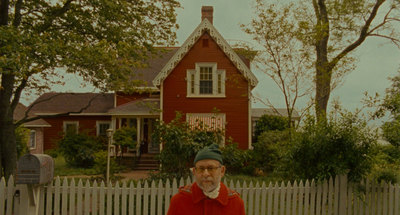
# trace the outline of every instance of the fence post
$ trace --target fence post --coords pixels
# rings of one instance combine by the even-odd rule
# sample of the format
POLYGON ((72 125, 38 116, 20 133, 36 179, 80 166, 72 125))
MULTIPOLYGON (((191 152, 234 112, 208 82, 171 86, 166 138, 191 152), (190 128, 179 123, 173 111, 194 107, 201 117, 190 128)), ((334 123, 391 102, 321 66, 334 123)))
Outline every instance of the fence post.
POLYGON ((347 175, 342 175, 340 176, 339 177, 339 214, 342 215, 346 215, 347 213, 346 207, 347 201, 347 175))
POLYGON ((29 185, 23 184, 17 184, 15 190, 20 192, 19 193, 19 209, 18 212, 20 213, 15 215, 38 215, 39 213, 39 209, 40 203, 39 205, 40 199, 40 187, 36 186, 29 185))

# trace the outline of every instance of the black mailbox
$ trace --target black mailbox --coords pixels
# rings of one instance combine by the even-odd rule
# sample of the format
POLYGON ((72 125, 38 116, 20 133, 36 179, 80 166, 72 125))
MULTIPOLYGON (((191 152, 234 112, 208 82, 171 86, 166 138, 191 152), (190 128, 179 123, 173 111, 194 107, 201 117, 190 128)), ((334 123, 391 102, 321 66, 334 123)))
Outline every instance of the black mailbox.
POLYGON ((51 182, 53 180, 54 168, 54 161, 52 157, 48 155, 44 154, 26 154, 19 159, 17 166, 16 180, 16 184, 43 184, 51 182))

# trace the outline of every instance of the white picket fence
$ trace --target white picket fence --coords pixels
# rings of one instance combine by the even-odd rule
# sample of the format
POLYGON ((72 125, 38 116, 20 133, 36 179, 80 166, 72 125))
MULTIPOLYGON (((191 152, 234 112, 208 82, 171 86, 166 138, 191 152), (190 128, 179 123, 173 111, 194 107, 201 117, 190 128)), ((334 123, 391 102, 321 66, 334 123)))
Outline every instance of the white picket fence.
MULTIPOLYGON (((366 181, 359 187, 365 187, 361 191, 348 183, 345 175, 319 183, 312 181, 288 183, 263 184, 243 183, 223 182, 231 188, 239 192, 246 205, 246 214, 292 215, 400 215, 400 186, 385 183, 377 184, 366 181)), ((106 186, 103 182, 99 183, 79 180, 77 184, 72 180, 62 179, 62 183, 58 176, 52 184, 39 187, 39 193, 36 206, 38 214, 45 215, 76 215, 90 214, 109 215, 166 214, 170 201, 170 197, 178 191, 178 187, 193 182, 189 179, 172 180, 171 186, 168 180, 165 185, 159 181, 150 183, 145 182, 143 186, 139 182, 136 186, 132 183, 128 184, 124 183, 106 186)), ((14 185, 14 180, 11 176, 7 184, 3 177, 0 183, 0 214, 8 215, 29 214, 25 211, 32 211, 32 204, 27 203, 29 196, 26 185, 14 185), (25 209, 26 205, 30 205, 31 209, 25 209)))

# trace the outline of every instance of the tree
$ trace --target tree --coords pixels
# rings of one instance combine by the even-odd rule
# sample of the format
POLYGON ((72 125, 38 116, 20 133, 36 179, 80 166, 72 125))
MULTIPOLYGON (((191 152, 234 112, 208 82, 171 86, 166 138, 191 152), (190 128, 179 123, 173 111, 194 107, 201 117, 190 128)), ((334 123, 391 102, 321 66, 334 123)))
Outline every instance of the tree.
POLYGON ((354 66, 354 59, 351 55, 354 50, 364 43, 367 38, 372 37, 379 37, 389 40, 400 48, 400 36, 395 27, 400 21, 399 9, 400 1, 396 0, 360 0, 356 1, 352 0, 311 0, 285 5, 278 7, 271 3, 266 3, 262 0, 256 0, 256 17, 253 21, 252 28, 255 34, 259 34, 259 38, 267 38, 270 43, 280 42, 281 37, 275 38, 269 38, 268 34, 279 35, 284 35, 290 26, 289 34, 291 35, 298 41, 297 52, 289 53, 293 55, 306 56, 305 60, 310 60, 314 67, 315 95, 315 108, 318 119, 325 119, 329 99, 331 91, 340 81, 343 75, 351 71, 354 66), (261 24, 268 24, 272 23, 280 27, 271 27, 275 32, 263 31, 257 32, 257 26, 261 24), (283 18, 279 13, 289 14, 283 18))
POLYGON ((258 137, 263 133, 267 131, 282 131, 289 128, 290 122, 288 122, 288 118, 281 116, 277 116, 264 114, 259 120, 258 119, 255 126, 254 133, 253 142, 257 142, 258 141, 258 137))
MULTIPOLYGON (((42 0, 0 0, 0 77, 1 81, 0 92, 0 176, 4 175, 8 177, 14 171, 16 164, 16 155, 13 113, 23 91, 28 92, 34 89, 39 92, 49 89, 53 84, 62 83, 62 74, 55 68, 64 68, 66 72, 80 75, 85 81, 90 83, 102 90, 126 90, 138 84, 135 77, 141 74, 134 74, 131 68, 145 66, 143 62, 150 54, 155 53, 153 45, 173 44, 175 37, 173 29, 177 27, 175 9, 180 4, 175 0, 140 0, 134 1, 118 0, 114 1, 106 0, 89 0, 85 1, 69 0, 58 1, 42 0)), ((26 118, 17 124, 26 122, 32 119, 26 118)))
MULTIPOLYGON (((298 99, 305 97, 310 95, 313 89, 312 84, 312 71, 311 73, 312 64, 311 55, 302 42, 297 39, 297 30, 292 20, 294 19, 292 11, 287 8, 279 8, 273 5, 266 5, 261 1, 257 1, 258 5, 256 10, 259 19, 253 20, 250 26, 241 25, 246 33, 250 34, 257 43, 263 48, 259 50, 255 60, 257 68, 273 80, 283 94, 287 112, 288 119, 288 126, 291 127, 292 116, 298 99)), ((275 107, 267 97, 265 104, 273 108, 275 107)))
POLYGON ((392 83, 391 87, 386 89, 386 95, 381 106, 381 110, 388 110, 391 115, 391 121, 383 123, 382 128, 384 138, 392 144, 393 146, 400 147, 400 69, 399 74, 391 79, 392 83))

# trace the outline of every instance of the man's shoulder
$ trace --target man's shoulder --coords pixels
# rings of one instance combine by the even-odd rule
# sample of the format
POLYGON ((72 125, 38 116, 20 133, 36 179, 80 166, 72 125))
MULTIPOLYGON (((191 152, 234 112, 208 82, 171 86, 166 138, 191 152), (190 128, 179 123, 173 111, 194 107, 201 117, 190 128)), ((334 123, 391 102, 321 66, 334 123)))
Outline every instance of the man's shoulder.
POLYGON ((227 193, 228 198, 237 198, 241 199, 240 196, 240 194, 236 191, 231 189, 225 185, 226 184, 221 183, 223 187, 224 185, 225 189, 226 187, 227 193))
POLYGON ((181 186, 179 189, 179 193, 183 193, 190 194, 192 193, 192 186, 191 184, 189 185, 181 186))

